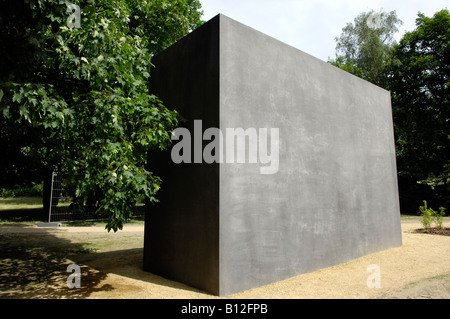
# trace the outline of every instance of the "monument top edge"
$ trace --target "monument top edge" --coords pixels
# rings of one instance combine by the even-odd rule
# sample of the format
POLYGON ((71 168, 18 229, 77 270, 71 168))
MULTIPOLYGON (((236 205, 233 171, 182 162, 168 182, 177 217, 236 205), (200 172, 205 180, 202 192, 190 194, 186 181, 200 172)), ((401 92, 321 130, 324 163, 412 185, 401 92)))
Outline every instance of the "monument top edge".
POLYGON ((214 16, 205 22, 200 26, 192 31, 176 42, 161 52, 155 55, 156 56, 161 54, 165 51, 175 46, 180 42, 188 41, 189 37, 193 34, 198 32, 205 27, 210 26, 216 24, 219 29, 219 38, 221 29, 224 25, 221 23, 229 24, 233 24, 236 26, 250 30, 261 36, 276 42, 283 46, 292 50, 295 50, 302 54, 307 56, 318 63, 322 63, 330 68, 338 72, 342 72, 348 76, 365 82, 369 85, 374 87, 390 95, 389 91, 370 82, 337 67, 302 50, 278 39, 254 28, 241 22, 226 15, 222 13, 219 13, 214 16))

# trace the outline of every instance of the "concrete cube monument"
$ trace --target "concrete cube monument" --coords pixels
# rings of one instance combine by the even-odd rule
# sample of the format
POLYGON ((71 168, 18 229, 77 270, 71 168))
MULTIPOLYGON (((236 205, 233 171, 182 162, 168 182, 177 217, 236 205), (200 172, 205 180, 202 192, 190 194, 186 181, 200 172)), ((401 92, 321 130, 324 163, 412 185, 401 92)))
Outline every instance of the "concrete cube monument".
POLYGON ((168 107, 178 110, 186 120, 177 131, 172 151, 149 153, 149 169, 164 181, 157 196, 161 203, 147 206, 144 245, 144 269, 151 272, 221 296, 227 295, 341 263, 378 251, 402 245, 392 117, 389 92, 231 19, 223 15, 219 15, 153 58, 151 89, 168 107))

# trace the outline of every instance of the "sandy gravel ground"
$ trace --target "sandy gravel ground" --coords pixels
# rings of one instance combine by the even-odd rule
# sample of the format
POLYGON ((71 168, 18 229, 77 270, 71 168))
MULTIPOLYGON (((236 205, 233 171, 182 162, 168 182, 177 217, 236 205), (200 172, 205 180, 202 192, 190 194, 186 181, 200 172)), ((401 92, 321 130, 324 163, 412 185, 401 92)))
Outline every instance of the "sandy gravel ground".
MULTIPOLYGON (((261 298, 294 299, 311 298, 349 298, 353 299, 382 298, 417 298, 450 299, 450 236, 423 234, 414 231, 422 226, 419 222, 402 221, 403 246, 371 254, 349 262, 288 279, 275 283, 228 296, 226 298, 256 299, 261 298), (366 270, 372 263, 380 267, 380 288, 368 288, 367 279, 372 274, 366 270)), ((44 228, 33 225, 26 227, 0 226, 0 235, 12 237, 17 236, 28 236, 27 238, 37 238, 44 232, 47 237, 56 238, 73 247, 78 241, 103 243, 92 252, 80 254, 75 248, 71 248, 74 256, 64 257, 64 266, 74 262, 81 266, 81 288, 69 289, 66 284, 67 272, 57 270, 50 280, 33 285, 28 289, 0 284, 0 298, 121 298, 157 298, 187 298, 192 299, 217 297, 179 283, 142 271, 143 224, 133 225, 125 225, 122 232, 107 234, 102 226, 88 227, 72 227, 44 228)))

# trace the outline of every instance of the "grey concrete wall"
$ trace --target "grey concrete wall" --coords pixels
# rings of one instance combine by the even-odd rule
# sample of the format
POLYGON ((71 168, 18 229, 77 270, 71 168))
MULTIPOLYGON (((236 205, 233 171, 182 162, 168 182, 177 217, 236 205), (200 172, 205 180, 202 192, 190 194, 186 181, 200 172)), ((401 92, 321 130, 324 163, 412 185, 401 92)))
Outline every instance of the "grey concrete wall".
POLYGON ((156 67, 152 74, 154 92, 167 104, 179 110, 188 120, 185 126, 192 130, 193 119, 203 119, 203 128, 218 127, 223 131, 227 128, 279 128, 279 168, 276 174, 260 174, 261 163, 181 164, 172 164, 169 153, 149 155, 150 168, 165 181, 158 195, 161 203, 148 209, 145 228, 144 269, 219 295, 226 295, 340 263, 377 251, 402 245, 390 96, 388 92, 354 76, 224 16, 219 15, 153 60, 156 67))
POLYGON ((258 165, 240 164, 224 164, 220 166, 220 292, 224 295, 337 264, 380 250, 401 245, 401 236, 390 93, 298 50, 228 18, 222 16, 220 28, 220 127, 274 127, 280 129, 279 170, 275 175, 259 175, 258 165))

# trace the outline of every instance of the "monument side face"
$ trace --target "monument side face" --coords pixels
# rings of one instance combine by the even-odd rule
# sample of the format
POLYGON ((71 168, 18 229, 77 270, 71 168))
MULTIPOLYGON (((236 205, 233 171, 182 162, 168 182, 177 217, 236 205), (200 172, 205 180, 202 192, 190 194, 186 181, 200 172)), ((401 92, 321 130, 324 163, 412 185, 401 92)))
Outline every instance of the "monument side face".
MULTIPOLYGON (((204 163, 174 163, 170 150, 165 152, 151 151, 148 157, 148 169, 155 175, 161 177, 162 185, 156 196, 160 202, 154 205, 146 204, 146 213, 144 241, 144 270, 213 293, 218 294, 219 263, 218 256, 219 225, 218 220, 219 209, 218 204, 219 163, 208 164, 204 163)), ((219 126, 218 100, 219 86, 219 44, 218 21, 214 19, 153 58, 152 63, 156 66, 152 69, 150 86, 152 93, 159 97, 168 108, 177 110, 186 121, 178 125, 189 130, 192 149, 199 136, 195 136, 194 120, 201 120, 204 129, 219 126)), ((193 153, 191 149, 191 161, 194 162, 193 153)))
MULTIPOLYGON (((390 96, 388 92, 231 19, 221 16, 220 25, 220 124, 222 132, 230 128, 278 129, 278 168, 275 172, 275 156, 272 163, 263 164, 260 157, 255 163, 223 163, 220 167, 220 295, 226 295, 340 263, 402 244, 400 224, 393 129, 390 96), (261 174, 261 167, 271 165, 273 174, 261 174)), ((270 151, 271 144, 269 137, 266 146, 270 151)))

